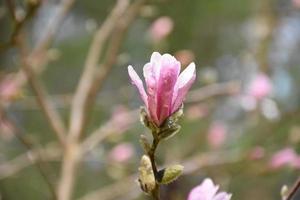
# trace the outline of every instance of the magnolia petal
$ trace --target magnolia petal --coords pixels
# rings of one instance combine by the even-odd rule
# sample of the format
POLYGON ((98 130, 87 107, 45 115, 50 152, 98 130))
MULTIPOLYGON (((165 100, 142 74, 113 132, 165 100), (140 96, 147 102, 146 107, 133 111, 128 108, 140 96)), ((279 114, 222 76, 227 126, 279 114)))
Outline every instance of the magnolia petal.
POLYGON ((162 55, 158 52, 153 52, 150 59, 150 62, 155 62, 161 59, 162 55))
POLYGON ((179 76, 175 85, 174 90, 172 101, 172 112, 175 112, 181 105, 188 91, 192 85, 196 78, 196 74, 195 63, 191 63, 179 76))
POLYGON ((136 72, 130 64, 128 67, 128 73, 132 82, 132 84, 134 84, 137 88, 143 101, 146 106, 147 107, 148 107, 147 96, 146 92, 145 91, 142 80, 140 78, 136 72))
POLYGON ((150 63, 152 63, 153 69, 153 71, 155 75, 156 81, 158 82, 160 74, 161 66, 162 57, 163 57, 160 53, 156 52, 153 52, 150 59, 150 63))
POLYGON ((170 116, 172 109, 172 100, 174 88, 175 85, 180 71, 180 63, 172 56, 168 54, 164 54, 161 59, 161 65, 160 74, 158 82, 157 95, 157 114, 159 121, 159 125, 161 125, 165 119, 169 116, 170 116))
POLYGON ((219 187, 214 185, 213 181, 210 179, 205 179, 200 185, 192 189, 188 197, 188 200, 213 200, 213 198, 217 192, 217 191, 219 187))
POLYGON ((225 192, 220 192, 222 193, 218 193, 213 199, 214 200, 230 200, 232 195, 225 192))
POLYGON ((148 106, 147 108, 151 118, 157 125, 158 123, 158 119, 156 111, 157 105, 156 92, 157 94, 157 82, 155 72, 154 66, 155 67, 153 63, 148 63, 144 66, 143 71, 144 77, 145 79, 148 97, 147 96, 148 106))

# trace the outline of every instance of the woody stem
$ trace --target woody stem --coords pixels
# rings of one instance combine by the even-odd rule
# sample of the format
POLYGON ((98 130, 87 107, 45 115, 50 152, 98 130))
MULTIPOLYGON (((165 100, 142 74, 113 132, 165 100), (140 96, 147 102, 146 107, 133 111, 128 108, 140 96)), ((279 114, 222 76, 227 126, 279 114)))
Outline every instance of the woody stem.
POLYGON ((300 187, 300 178, 298 178, 298 179, 294 185, 286 199, 287 200, 292 200, 295 195, 299 189, 300 187))
POLYGON ((153 134, 154 138, 153 139, 152 145, 150 151, 149 150, 148 155, 150 159, 152 168, 155 178, 156 182, 155 183, 155 187, 153 191, 152 192, 152 196, 154 200, 160 200, 160 187, 157 180, 157 175, 158 173, 155 161, 155 152, 159 143, 159 141, 158 137, 155 136, 155 134, 153 134))

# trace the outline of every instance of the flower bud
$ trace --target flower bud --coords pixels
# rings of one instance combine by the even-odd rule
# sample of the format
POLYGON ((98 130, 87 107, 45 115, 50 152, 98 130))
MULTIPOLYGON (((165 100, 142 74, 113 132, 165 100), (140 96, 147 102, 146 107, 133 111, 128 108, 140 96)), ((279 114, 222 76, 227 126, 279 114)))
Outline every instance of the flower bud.
POLYGON ((180 176, 182 172, 184 167, 181 165, 175 165, 171 166, 159 171, 158 174, 158 180, 160 184, 168 184, 174 181, 180 176))
POLYGON ((139 170, 139 178, 138 180, 141 188, 145 193, 150 194, 155 188, 156 183, 154 174, 152 168, 151 162, 149 157, 147 155, 143 155, 141 159, 139 170))

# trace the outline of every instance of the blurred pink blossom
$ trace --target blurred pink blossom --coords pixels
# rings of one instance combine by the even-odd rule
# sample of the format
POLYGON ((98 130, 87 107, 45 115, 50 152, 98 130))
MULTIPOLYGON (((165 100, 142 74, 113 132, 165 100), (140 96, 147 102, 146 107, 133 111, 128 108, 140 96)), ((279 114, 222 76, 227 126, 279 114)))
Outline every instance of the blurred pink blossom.
POLYGON ((195 80, 196 76, 196 71, 194 62, 192 63, 180 74, 181 65, 175 58, 169 54, 164 54, 162 55, 157 52, 154 52, 151 57, 150 62, 146 64, 143 69, 144 71, 144 76, 146 84, 147 92, 145 91, 142 80, 140 78, 132 67, 133 66, 128 66, 128 72, 132 82, 137 88, 146 107, 148 112, 149 118, 159 127, 166 119, 180 108, 187 93, 190 88, 195 80))
POLYGON ((170 17, 164 16, 162 17, 160 17, 153 22, 149 30, 151 39, 155 42, 159 42, 160 41, 166 37, 172 32, 174 24, 172 19, 170 17))
POLYGON ((252 160, 257 160, 262 159, 265 155, 265 150, 264 148, 260 146, 257 146, 252 149, 251 150, 249 154, 249 158, 252 160))
POLYGON ((208 110, 207 106, 203 105, 195 105, 187 107, 185 114, 186 118, 190 120, 195 120, 203 117, 207 115, 209 111, 208 110))
POLYGON ((3 101, 9 101, 13 100, 20 95, 20 87, 18 83, 12 77, 8 76, 7 77, 3 79, 0 83, 0 99, 3 101))
POLYGON ((112 113, 111 120, 110 118, 109 124, 110 128, 115 132, 119 133, 123 133, 127 131, 130 127, 136 120, 135 119, 130 112, 127 107, 126 107, 122 105, 119 105, 115 107, 112 113))
POLYGON ((177 51, 175 54, 175 58, 181 63, 181 65, 185 67, 186 66, 195 60, 195 56, 193 52, 190 50, 179 50, 181 51, 177 51))
POLYGON ((252 96, 257 99, 259 100, 269 95, 272 91, 272 85, 271 81, 268 76, 262 73, 259 73, 250 84, 248 90, 248 95, 252 96))
POLYGON ((227 131, 227 129, 223 122, 213 122, 210 127, 208 132, 207 139, 210 146, 214 148, 218 148, 223 145, 226 139, 227 131))
POLYGON ((292 0, 292 5, 296 8, 300 8, 300 0, 292 0))
POLYGON ((225 192, 221 192, 217 193, 219 186, 214 184, 212 180, 207 178, 202 183, 191 190, 188 196, 188 199, 186 200, 230 200, 232 195, 225 192))
POLYGON ((300 169, 300 158, 294 150, 295 149, 289 148, 285 148, 275 153, 272 157, 269 164, 271 168, 276 169, 286 166, 289 166, 295 168, 300 169))
POLYGON ((129 143, 121 143, 114 147, 110 152, 108 156, 111 161, 118 163, 122 163, 126 162, 130 160, 134 154, 134 147, 129 143))

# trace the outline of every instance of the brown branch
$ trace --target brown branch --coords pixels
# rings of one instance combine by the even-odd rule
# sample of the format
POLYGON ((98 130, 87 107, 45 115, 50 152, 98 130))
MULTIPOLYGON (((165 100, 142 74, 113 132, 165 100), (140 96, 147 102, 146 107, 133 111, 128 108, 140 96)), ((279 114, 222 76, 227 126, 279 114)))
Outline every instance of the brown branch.
POLYGON ((40 2, 39 0, 35 1, 28 1, 27 6, 26 13, 23 19, 17 19, 16 15, 15 14, 15 8, 13 2, 9 0, 7 0, 7 3, 10 11, 13 16, 13 18, 15 25, 14 29, 10 37, 8 42, 0 45, 0 52, 5 50, 8 48, 17 44, 17 40, 19 39, 19 36, 22 31, 22 30, 25 25, 31 18, 36 12, 39 6, 40 6, 40 2))
POLYGON ((126 0, 119 0, 110 15, 96 33, 94 39, 87 57, 83 73, 74 96, 74 99, 72 103, 71 110, 69 134, 67 147, 64 155, 62 167, 61 178, 58 187, 58 196, 59 200, 68 200, 72 198, 72 192, 75 180, 77 167, 81 156, 80 151, 80 137, 81 137, 87 121, 87 117, 89 109, 93 104, 95 99, 95 93, 98 91, 95 88, 99 75, 105 75, 100 80, 104 80, 109 70, 107 70, 113 63, 109 58, 107 66, 103 66, 98 70, 98 60, 102 54, 102 50, 107 40, 115 27, 122 27, 123 32, 119 32, 118 37, 112 37, 112 41, 118 41, 118 43, 112 42, 113 47, 108 49, 108 55, 110 52, 117 54, 122 38, 120 36, 124 35, 125 31, 136 15, 139 8, 131 9, 137 6, 135 5, 143 1, 138 0, 127 9, 128 1, 126 0), (126 13, 124 13, 126 9, 126 13))
POLYGON ((239 93, 241 85, 241 83, 237 81, 232 81, 228 82, 222 83, 217 83, 205 86, 198 89, 194 90, 190 92, 189 93, 185 102, 189 103, 193 103, 201 101, 206 100, 213 97, 225 95, 231 95, 239 93))
POLYGON ((62 0, 62 1, 59 6, 59 10, 54 18, 52 24, 51 22, 47 28, 46 26, 46 33, 40 41, 36 44, 34 49, 31 54, 30 57, 35 57, 37 60, 36 56, 41 54, 45 52, 49 47, 51 44, 56 33, 63 22, 68 12, 73 5, 75 1, 76 0, 62 0))
MULTIPOLYGON (((116 133, 116 126, 112 119, 105 124, 100 126, 100 127, 91 133, 90 136, 83 141, 81 146, 83 155, 86 153, 90 152, 92 150, 100 143, 108 137, 112 135, 114 133, 116 133)), ((127 123, 129 124, 127 125, 131 125, 137 121, 138 121, 139 118, 138 117, 139 110, 134 110, 126 113, 120 114, 123 115, 118 117, 122 118, 123 117, 127 119, 133 119, 127 123)))
POLYGON ((42 110, 45 116, 48 121, 50 126, 53 130, 57 137, 60 143, 64 146, 65 144, 65 136, 66 130, 64 126, 63 121, 60 116, 60 115, 53 104, 48 98, 48 94, 43 85, 39 80, 33 70, 30 64, 27 59, 28 58, 25 46, 21 38, 19 42, 19 46, 21 53, 21 57, 22 67, 28 80, 31 87, 36 96, 36 99, 42 110))
POLYGON ((14 22, 17 22, 17 19, 15 9, 15 4, 14 0, 6 0, 6 3, 10 14, 14 22))
MULTIPOLYGON (((55 188, 49 178, 48 174, 45 170, 43 166, 43 165, 45 162, 44 157, 38 149, 35 149, 34 151, 36 154, 36 161, 34 162, 33 163, 44 180, 48 187, 53 199, 57 199, 56 196, 55 188)), ((21 132, 14 124, 14 129, 13 133, 16 139, 25 147, 28 152, 33 150, 34 149, 34 144, 21 134, 21 132)), ((7 120, 7 116, 5 116, 5 114, 4 110, 1 110, 0 108, 1 118, 6 118, 7 120)))
POLYGON ((91 96, 95 96, 92 90, 95 84, 95 76, 97 73, 97 68, 100 55, 101 56, 102 52, 105 42, 108 38, 116 25, 118 21, 126 9, 128 2, 127 0, 118 0, 116 5, 110 15, 95 34, 93 41, 89 50, 87 58, 85 64, 84 70, 77 88, 74 97, 72 104, 71 110, 70 127, 70 133, 74 138, 78 139, 81 135, 83 131, 86 120, 88 107, 91 103, 91 96))
POLYGON ((293 187, 290 191, 286 199, 287 200, 292 200, 295 194, 296 194, 300 187, 300 178, 298 178, 293 187))
POLYGON ((43 158, 43 161, 58 161, 59 157, 61 156, 61 152, 59 148, 56 146, 50 145, 46 145, 46 149, 38 149, 30 150, 23 154, 18 156, 10 161, 6 162, 0 164, 0 180, 3 179, 7 178, 17 173, 27 167, 40 161, 39 159, 43 158))

